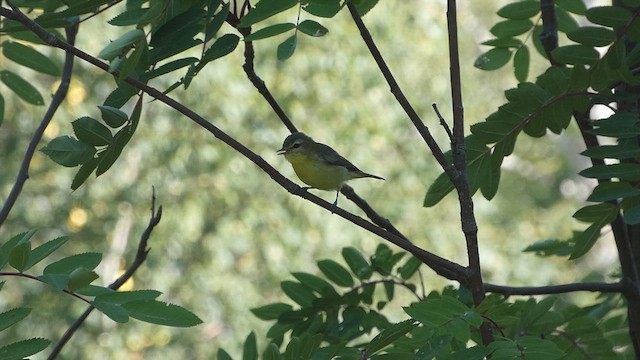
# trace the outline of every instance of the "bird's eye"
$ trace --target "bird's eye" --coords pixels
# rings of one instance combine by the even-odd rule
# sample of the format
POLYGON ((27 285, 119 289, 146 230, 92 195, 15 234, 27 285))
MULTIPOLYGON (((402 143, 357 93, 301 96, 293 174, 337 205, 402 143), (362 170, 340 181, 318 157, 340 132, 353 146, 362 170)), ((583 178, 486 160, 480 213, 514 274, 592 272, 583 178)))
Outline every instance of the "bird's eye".
POLYGON ((299 143, 294 143, 292 147, 292 148, 296 149, 294 148, 299 148, 301 144, 299 143))

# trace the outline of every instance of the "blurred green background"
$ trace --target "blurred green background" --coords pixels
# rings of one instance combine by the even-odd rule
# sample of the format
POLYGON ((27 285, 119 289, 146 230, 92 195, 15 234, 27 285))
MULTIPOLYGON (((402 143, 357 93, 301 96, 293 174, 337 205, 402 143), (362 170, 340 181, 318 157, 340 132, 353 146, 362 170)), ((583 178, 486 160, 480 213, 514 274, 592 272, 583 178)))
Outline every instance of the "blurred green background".
MULTIPOLYGON (((161 300, 182 305, 194 311, 205 323, 190 329, 168 328, 134 321, 118 325, 95 311, 63 351, 61 359, 212 358, 219 346, 238 356, 245 335, 255 329, 262 348, 269 324, 254 317, 248 309, 284 299, 278 282, 291 278, 289 271, 317 272, 315 260, 337 257, 342 247, 351 245, 370 255, 382 240, 279 187, 256 166, 170 108, 147 98, 138 132, 110 171, 98 179, 92 178, 76 192, 69 189, 76 169, 61 168, 38 152, 32 162, 30 177, 16 206, 0 232, 1 241, 30 228, 40 229, 34 238, 41 242, 69 233, 73 238, 56 256, 92 251, 104 252, 99 281, 108 285, 131 261, 140 235, 149 220, 152 185, 164 210, 163 219, 152 235, 149 258, 127 288, 162 290, 161 300)), ((283 63, 277 61, 275 49, 284 36, 256 42, 256 70, 298 128, 339 151, 364 170, 387 178, 385 182, 358 180, 351 184, 380 214, 388 218, 417 245, 466 265, 466 254, 455 195, 448 195, 436 208, 421 207, 426 188, 441 173, 430 152, 390 92, 346 10, 334 18, 318 20, 331 31, 323 38, 300 37, 295 56, 283 63)), ((538 258, 520 251, 536 240, 570 237, 572 230, 583 228, 569 217, 580 207, 593 185, 575 174, 588 163, 577 154, 583 149, 573 128, 567 134, 536 139, 521 138, 514 155, 506 160, 500 190, 492 202, 475 197, 484 275, 488 283, 516 285, 547 285, 607 275, 615 255, 602 240, 592 253, 579 262, 538 258)), ((449 147, 447 138, 431 108, 434 102, 448 121, 451 115, 445 3, 416 1, 382 1, 364 19, 400 85, 443 148, 449 147)), ((288 132, 243 74, 242 44, 230 55, 211 64, 197 76, 187 91, 177 89, 171 95, 249 147, 290 178, 296 178, 288 162, 275 154, 288 132)), ((479 43, 490 38, 488 30, 497 20, 495 13, 502 1, 461 2, 458 12, 466 124, 480 121, 505 101, 502 92, 516 83, 509 67, 489 74, 472 68, 474 60, 483 50, 479 43)), ((23 305, 34 309, 30 319, 9 332, 0 333, 2 343, 21 337, 45 337, 56 341, 84 308, 84 303, 30 281, 9 277, 0 297, 0 311, 23 305)), ((0 193, 4 201, 14 181, 24 151, 46 107, 27 106, 2 86, 0 90, 7 100, 6 118, 0 129, 0 193)), ((116 86, 110 76, 78 60, 69 96, 51 124, 40 147, 53 137, 72 133, 71 121, 83 115, 99 117, 98 107, 116 86)), ((81 26, 77 46, 94 55, 121 30, 104 23, 119 12, 115 8, 81 26)), ((44 95, 55 91, 53 79, 20 68, 0 56, 0 67, 12 69, 40 86, 44 95)), ((427 292, 451 284, 425 268, 422 272, 427 292)), ((389 315, 394 321, 403 318, 400 307, 413 299, 401 296, 389 315)), ((151 84, 162 90, 183 75, 178 72, 151 84)), ((339 205, 359 215, 360 210, 343 197, 339 205)), ((272 20, 294 21, 297 13, 292 10, 272 20)), ((40 48, 61 64, 62 52, 40 48)), ((316 193, 331 202, 333 193, 316 193)), ((590 296, 572 297, 586 303, 590 296)), ((225 24, 223 32, 236 32, 225 24)))

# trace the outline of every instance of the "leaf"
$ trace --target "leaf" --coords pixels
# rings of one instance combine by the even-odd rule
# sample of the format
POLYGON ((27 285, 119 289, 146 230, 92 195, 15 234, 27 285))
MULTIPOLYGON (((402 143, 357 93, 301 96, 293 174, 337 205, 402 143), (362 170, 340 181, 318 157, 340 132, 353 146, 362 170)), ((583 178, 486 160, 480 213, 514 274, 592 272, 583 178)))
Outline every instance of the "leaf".
POLYGON ((312 292, 310 288, 300 283, 292 281, 281 281, 281 288, 286 295, 292 300, 298 304, 303 307, 311 307, 313 301, 317 298, 312 292))
POLYGON ((572 217, 579 221, 584 222, 590 223, 597 222, 604 218, 610 219, 611 222, 615 216, 616 212, 616 208, 613 204, 602 203, 601 204, 585 206, 574 213, 572 217))
POLYGON ((610 222, 607 218, 603 218, 589 226, 586 230, 579 234, 576 238, 576 242, 575 247, 569 259, 569 260, 573 260, 581 257, 587 253, 593 246, 597 240, 600 236, 600 232, 601 228, 610 222))
POLYGON ((491 34, 492 34, 498 38, 508 38, 520 35, 529 31, 533 28, 534 24, 528 19, 524 19, 522 20, 506 20, 496 23, 490 30, 491 34))
POLYGON ((371 266, 361 253, 356 249, 352 247, 346 247, 342 249, 342 255, 345 261, 351 270, 359 279, 364 280, 369 279, 373 272, 371 266))
POLYGON ((540 12, 540 4, 536 1, 518 1, 511 3, 504 6, 497 11, 497 15, 504 18, 511 19, 528 19, 536 15, 540 12))
POLYGON ((33 105, 43 105, 44 101, 41 95, 37 89, 32 85, 28 82, 23 79, 19 76, 11 72, 3 69, 0 73, 0 80, 17 95, 23 100, 33 105))
POLYGON ((133 46, 137 42, 144 39, 145 35, 143 30, 139 29, 133 29, 123 35, 117 39, 111 42, 104 48, 99 52, 98 57, 108 61, 111 61, 124 52, 124 49, 133 46))
POLYGON ((275 36, 284 33, 293 29, 297 26, 292 23, 281 23, 269 26, 268 26, 250 34, 243 39, 246 41, 254 41, 275 36))
POLYGON ((340 286, 345 287, 352 287, 354 283, 353 279, 349 272, 341 265, 333 260, 329 259, 319 260, 317 264, 322 273, 331 281, 340 286))
POLYGON ((247 337, 243 345, 243 360, 257 360, 258 358, 257 345, 256 334, 252 331, 247 337))
POLYGON ((331 298, 329 297, 338 298, 339 295, 331 284, 325 280, 317 276, 311 274, 300 272, 292 272, 292 275, 301 283, 321 295, 325 298, 331 298))
POLYGON ((37 277, 38 279, 49 285, 55 289, 59 291, 66 289, 69 281, 69 274, 45 274, 37 277))
POLYGON ((78 254, 67 257, 50 264, 44 269, 43 274, 69 274, 77 268, 85 268, 91 270, 96 268, 102 260, 102 253, 88 252, 86 253, 78 254))
POLYGON ((301 32, 313 37, 322 37, 328 33, 328 29, 323 26, 319 23, 315 21, 311 20, 305 20, 300 23, 297 27, 301 32))
POLYGON ((234 34, 226 34, 221 37, 217 39, 211 47, 207 50, 199 63, 198 62, 197 69, 199 70, 203 68, 206 64, 212 61, 222 57, 232 52, 236 48, 239 41, 239 37, 234 34))
POLYGON ((341 7, 340 0, 309 0, 302 3, 302 9, 308 13, 319 17, 330 18, 336 15, 340 11, 341 7))
POLYGON ((29 259, 26 265, 25 269, 29 269, 52 253, 67 242, 70 238, 70 236, 62 236, 47 242, 39 246, 32 250, 29 256, 29 259))
POLYGON ((585 15, 588 20, 596 24, 612 27, 621 27, 627 24, 631 18, 632 14, 630 11, 622 7, 616 6, 593 6, 586 10, 585 15))
POLYGON ((378 2, 378 0, 353 0, 353 2, 360 16, 365 16, 378 2))
POLYGON ((616 164, 595 165, 579 172, 580 175, 587 178, 600 179, 608 179, 617 178, 621 180, 630 180, 628 181, 640 180, 640 164, 620 163, 616 164))
POLYGON ((522 252, 534 252, 538 256, 544 257, 551 256, 565 256, 570 255, 574 247, 574 243, 569 241, 563 241, 555 239, 550 239, 548 240, 538 241, 526 247, 522 252))
POLYGON ((126 26, 137 25, 140 20, 149 12, 149 8, 136 8, 132 9, 129 9, 119 14, 107 22, 111 25, 116 26, 126 26))
POLYGON ((430 207, 435 205, 454 189, 454 187, 446 173, 441 173, 436 179, 429 187, 423 201, 423 207, 430 207))
POLYGON ((108 128, 91 117, 86 116, 78 119, 72 122, 74 133, 80 142, 95 146, 102 146, 110 144, 113 139, 113 136, 108 128))
POLYGON ((506 48, 494 48, 482 54, 475 60, 474 65, 476 68, 487 71, 495 70, 500 68, 510 61, 511 55, 511 51, 506 48))
POLYGON ((214 37, 225 22, 229 14, 230 2, 225 2, 220 11, 214 15, 209 24, 206 32, 205 41, 207 42, 214 37))
POLYGON ((630 159, 640 155, 640 149, 637 145, 625 144, 620 144, 618 145, 601 145, 596 147, 590 148, 582 152, 581 155, 587 156, 592 158, 601 159, 609 158, 612 159, 618 159, 622 160, 626 159, 630 159))
POLYGON ((63 166, 69 167, 73 167, 86 162, 93 158, 95 151, 93 147, 74 138, 66 135, 52 139, 45 147, 40 150, 55 162, 63 166))
POLYGON ((606 182, 598 185, 594 189, 591 194, 587 199, 587 201, 598 202, 604 202, 632 196, 640 194, 640 190, 634 187, 630 184, 626 182, 606 182))
POLYGON ((135 301, 148 300, 153 300, 162 294, 161 292, 154 290, 137 290, 133 291, 116 291, 103 294, 96 296, 95 300, 100 301, 105 303, 122 304, 135 301))
POLYGON ((259 22, 284 11, 298 4, 298 0, 260 0, 255 5, 241 20, 239 27, 249 27, 259 22))
POLYGON ((136 73, 136 70, 140 71, 146 71, 149 66, 149 55, 148 46, 145 38, 136 44, 135 48, 131 54, 127 56, 119 70, 117 77, 120 82, 125 79, 132 74, 136 73))
POLYGON ((525 45, 519 39, 513 38, 495 38, 497 39, 493 39, 482 42, 481 44, 484 45, 501 48, 518 48, 525 45))
POLYGON ((275 343, 271 342, 264 351, 262 357, 263 360, 277 360, 281 359, 279 348, 275 343))
POLYGON ((219 360, 233 360, 233 359, 224 349, 220 348, 219 348, 216 355, 216 359, 219 360))
POLYGON ((615 39, 615 33, 611 29, 603 27, 588 26, 584 26, 576 29, 572 31, 567 33, 567 37, 572 40, 576 42, 587 46, 600 47, 606 46, 612 43, 615 39))
POLYGON ((2 45, 4 55, 9 59, 17 63, 42 73, 54 76, 60 76, 61 72, 59 67, 48 57, 39 52, 33 48, 16 42, 5 41, 2 45))
POLYGON ((12 249, 9 255, 9 265, 18 271, 23 272, 26 268, 31 250, 31 243, 27 241, 19 244, 12 249))
POLYGON ((586 6, 583 0, 555 0, 555 4, 561 8, 569 12, 573 13, 577 15, 584 15, 584 14, 586 10, 586 6))
POLYGON ((0 93, 0 125, 1 127, 4 120, 5 112, 5 102, 4 98, 0 93))
POLYGON ((400 338, 405 335, 412 330, 417 327, 418 323, 413 319, 409 319, 390 326, 382 331, 365 346, 365 350, 367 355, 372 355, 381 350, 387 346, 393 343, 400 338))
POLYGON ((98 106, 101 112, 102 119, 109 127, 114 128, 118 128, 123 125, 127 122, 128 118, 127 114, 117 108, 110 106, 104 105, 100 105, 102 106, 98 106))
POLYGON ((398 272, 402 279, 406 280, 408 279, 416 273, 419 268, 422 264, 422 261, 414 256, 411 256, 405 263, 405 264, 398 268, 398 272))
POLYGON ((35 354, 47 348, 51 341, 41 338, 32 338, 30 339, 24 340, 12 343, 4 346, 0 348, 0 359, 22 359, 35 354))
POLYGON ((553 59, 563 64, 578 65, 591 65, 599 59, 600 55, 593 47, 582 45, 567 45, 565 46, 561 46, 555 49, 551 53, 553 59))
POLYGON ((95 308, 114 321, 120 323, 124 323, 128 322, 129 318, 128 312, 124 307, 119 304, 115 304, 110 302, 103 302, 96 300, 90 302, 95 308))
POLYGON ((188 57, 186 58, 178 59, 165 64, 145 73, 141 74, 141 78, 147 80, 172 72, 181 68, 195 64, 199 59, 194 57, 188 57))
POLYGON ((73 291, 82 288, 88 285, 99 277, 94 271, 87 269, 83 267, 80 267, 73 270, 69 275, 68 290, 73 291))
POLYGON ((255 308, 249 310, 257 317, 262 320, 266 320, 266 321, 278 319, 283 313, 294 310, 291 305, 283 303, 274 303, 255 308))
POLYGON ((97 167, 100 161, 100 158, 94 157, 85 162, 80 168, 74 177, 71 184, 71 190, 76 190, 84 183, 97 167))
POLYGON ((202 323, 201 319, 191 312, 183 307, 154 300, 141 300, 126 303, 122 305, 127 311, 130 317, 146 322, 161 325, 176 327, 191 327, 202 323))
POLYGON ((520 46, 516 51, 514 55, 514 61, 513 59, 514 67, 514 74, 518 82, 525 82, 527 79, 529 71, 530 57, 529 49, 525 46, 520 46))
POLYGON ((279 61, 284 61, 291 57, 295 51, 297 43, 297 36, 294 34, 278 45, 277 50, 277 57, 279 61))
POLYGON ((30 308, 13 308, 15 309, 8 310, 0 314, 0 331, 4 330, 26 318, 30 314, 31 310, 30 308))

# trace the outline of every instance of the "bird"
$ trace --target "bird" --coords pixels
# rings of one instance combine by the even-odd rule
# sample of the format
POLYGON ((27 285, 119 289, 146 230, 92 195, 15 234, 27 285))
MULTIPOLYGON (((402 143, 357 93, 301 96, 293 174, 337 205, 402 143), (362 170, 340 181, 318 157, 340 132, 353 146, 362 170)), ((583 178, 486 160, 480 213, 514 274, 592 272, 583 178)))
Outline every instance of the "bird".
POLYGON ((285 138, 281 149, 275 153, 279 155, 284 155, 285 159, 290 162, 298 178, 307 185, 310 186, 305 189, 312 188, 328 191, 336 191, 336 197, 332 208, 332 212, 337 207, 339 192, 346 181, 357 178, 373 178, 381 180, 386 180, 379 176, 364 172, 357 167, 329 146, 321 143, 315 142, 313 139, 302 132, 295 132, 285 138))

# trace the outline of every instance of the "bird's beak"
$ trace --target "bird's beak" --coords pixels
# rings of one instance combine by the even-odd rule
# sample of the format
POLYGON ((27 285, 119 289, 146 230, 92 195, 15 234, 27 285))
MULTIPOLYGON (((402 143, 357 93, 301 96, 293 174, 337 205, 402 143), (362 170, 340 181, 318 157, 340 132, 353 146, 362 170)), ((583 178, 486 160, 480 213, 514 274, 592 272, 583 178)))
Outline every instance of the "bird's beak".
POLYGON ((282 155, 286 153, 287 152, 285 148, 282 148, 276 151, 277 156, 278 155, 282 155))

